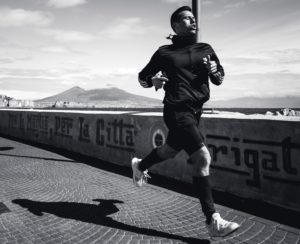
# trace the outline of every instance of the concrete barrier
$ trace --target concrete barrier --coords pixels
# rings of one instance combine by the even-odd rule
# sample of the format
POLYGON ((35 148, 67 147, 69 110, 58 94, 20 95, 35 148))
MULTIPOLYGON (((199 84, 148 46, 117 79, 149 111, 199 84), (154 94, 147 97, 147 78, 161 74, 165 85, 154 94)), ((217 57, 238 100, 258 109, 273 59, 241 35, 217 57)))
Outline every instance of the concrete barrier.
MULTIPOLYGON (((268 202, 278 206, 300 211, 300 118, 295 118, 267 116, 232 115, 224 113, 217 115, 204 115, 199 126, 206 139, 206 144, 211 153, 212 159, 211 173, 212 177, 212 185, 216 189, 240 196, 268 202)), ((161 113, 114 112, 84 111, 38 110, 0 109, 0 133, 65 149, 121 165, 130 166, 130 161, 133 156, 144 157, 155 147, 162 145, 166 141, 167 129, 163 122, 161 113)), ((174 159, 168 160, 153 167, 149 171, 186 182, 191 182, 195 166, 187 163, 188 157, 182 150, 174 159)))

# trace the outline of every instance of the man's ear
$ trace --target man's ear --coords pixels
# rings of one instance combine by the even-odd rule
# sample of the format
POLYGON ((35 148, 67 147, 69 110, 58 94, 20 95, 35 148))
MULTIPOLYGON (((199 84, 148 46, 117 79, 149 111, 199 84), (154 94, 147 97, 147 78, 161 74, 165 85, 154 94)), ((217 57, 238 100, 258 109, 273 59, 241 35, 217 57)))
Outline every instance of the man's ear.
POLYGON ((178 25, 178 23, 177 22, 173 22, 172 24, 172 28, 175 33, 178 33, 176 32, 178 25))

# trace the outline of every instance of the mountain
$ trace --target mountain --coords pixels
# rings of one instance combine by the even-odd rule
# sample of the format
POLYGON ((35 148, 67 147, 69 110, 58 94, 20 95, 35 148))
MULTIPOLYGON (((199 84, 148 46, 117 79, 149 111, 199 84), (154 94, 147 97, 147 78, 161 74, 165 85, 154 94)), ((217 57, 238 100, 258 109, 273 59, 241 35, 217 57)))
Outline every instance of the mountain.
POLYGON ((37 103, 51 103, 53 104, 58 101, 86 104, 94 105, 98 107, 153 107, 162 106, 161 100, 146 97, 132 94, 120 89, 116 88, 105 88, 101 89, 85 90, 77 86, 58 94, 35 101, 37 103))
POLYGON ((75 101, 76 98, 82 94, 84 94, 86 91, 83 89, 77 86, 63 92, 56 95, 45 98, 44 99, 36 100, 36 102, 47 102, 64 101, 75 101))
POLYGON ((209 101, 206 105, 206 107, 225 108, 300 108, 300 97, 296 96, 288 96, 286 97, 270 97, 266 98, 252 97, 246 97, 228 100, 209 101))
MULTIPOLYGON (((162 107, 162 103, 161 100, 146 97, 132 94, 117 88, 107 88, 101 89, 85 90, 77 86, 76 86, 59 94, 35 101, 38 104, 50 104, 52 105, 56 102, 69 102, 76 103, 93 105, 97 107, 147 107, 145 108, 154 107, 162 107)), ((210 101, 204 105, 208 108, 212 107, 217 108, 300 108, 300 97, 294 96, 290 96, 286 97, 270 97, 266 98, 252 97, 246 97, 228 100, 210 101)))

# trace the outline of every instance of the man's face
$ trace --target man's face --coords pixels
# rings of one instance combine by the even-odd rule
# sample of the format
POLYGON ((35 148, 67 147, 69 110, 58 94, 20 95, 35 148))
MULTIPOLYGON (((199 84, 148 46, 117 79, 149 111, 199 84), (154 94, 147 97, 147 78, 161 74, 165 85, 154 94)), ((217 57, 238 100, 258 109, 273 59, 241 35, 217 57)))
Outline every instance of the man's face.
POLYGON ((179 13, 179 21, 173 23, 173 27, 177 35, 182 36, 196 35, 196 29, 197 31, 196 25, 195 18, 192 12, 186 10, 179 13))

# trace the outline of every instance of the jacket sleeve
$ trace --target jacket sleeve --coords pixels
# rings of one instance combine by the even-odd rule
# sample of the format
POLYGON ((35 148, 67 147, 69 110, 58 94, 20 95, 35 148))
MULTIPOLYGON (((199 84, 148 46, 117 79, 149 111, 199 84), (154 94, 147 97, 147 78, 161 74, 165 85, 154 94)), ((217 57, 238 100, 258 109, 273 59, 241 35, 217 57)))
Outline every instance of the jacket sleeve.
POLYGON ((216 85, 221 85, 224 79, 225 73, 222 65, 221 65, 219 60, 215 52, 213 51, 211 59, 211 61, 215 61, 217 65, 217 72, 213 73, 210 73, 209 76, 212 83, 216 85))
POLYGON ((160 65, 161 58, 160 57, 158 49, 153 55, 151 59, 147 65, 143 68, 141 72, 139 72, 138 77, 139 82, 141 86, 145 88, 149 88, 153 86, 151 78, 161 70, 160 65))

